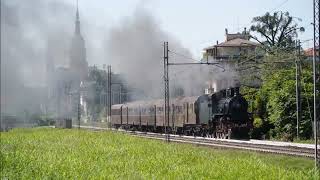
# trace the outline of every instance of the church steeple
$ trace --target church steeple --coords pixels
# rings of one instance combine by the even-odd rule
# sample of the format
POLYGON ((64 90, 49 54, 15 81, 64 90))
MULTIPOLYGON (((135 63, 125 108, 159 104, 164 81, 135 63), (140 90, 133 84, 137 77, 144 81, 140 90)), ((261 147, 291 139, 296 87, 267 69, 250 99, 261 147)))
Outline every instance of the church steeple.
POLYGON ((88 75, 88 64, 86 60, 86 54, 85 41, 81 34, 80 29, 80 20, 79 15, 78 0, 77 1, 76 14, 75 29, 75 33, 72 39, 72 41, 70 49, 70 63, 69 65, 75 79, 77 83, 79 86, 81 81, 86 79, 88 75))
POLYGON ((75 30, 75 34, 80 35, 80 22, 79 11, 78 4, 78 0, 77 1, 77 6, 76 15, 75 30))

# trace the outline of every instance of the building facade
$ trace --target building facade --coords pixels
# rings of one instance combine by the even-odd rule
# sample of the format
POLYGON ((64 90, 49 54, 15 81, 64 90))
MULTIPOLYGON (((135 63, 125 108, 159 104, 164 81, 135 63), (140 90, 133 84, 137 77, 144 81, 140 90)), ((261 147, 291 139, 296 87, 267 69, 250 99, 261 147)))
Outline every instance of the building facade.
POLYGON ((225 29, 225 41, 221 43, 218 42, 214 45, 204 48, 203 61, 219 63, 224 68, 227 73, 220 74, 219 76, 214 72, 211 73, 211 79, 207 82, 208 86, 208 89, 206 89, 206 92, 215 92, 227 88, 235 86, 239 86, 241 83, 241 78, 240 76, 242 72, 239 72, 239 65, 241 65, 248 59, 256 59, 262 57, 261 52, 258 51, 259 44, 250 40, 250 33, 244 28, 243 32, 234 33, 234 34, 228 32, 228 29, 225 29))
POLYGON ((249 32, 245 28, 243 32, 242 33, 230 34, 226 28, 225 31, 225 41, 221 43, 217 41, 216 45, 213 45, 206 48, 204 48, 204 55, 203 59, 207 59, 212 60, 219 62, 223 64, 227 63, 229 64, 233 64, 239 60, 241 60, 242 57, 246 55, 254 55, 256 52, 257 48, 259 44, 250 40, 250 36, 249 32))
MULTIPOLYGON (((309 48, 305 50, 304 49, 304 54, 308 60, 313 60, 313 58, 314 48, 309 48)), ((317 54, 319 50, 319 49, 317 46, 316 51, 317 54)))

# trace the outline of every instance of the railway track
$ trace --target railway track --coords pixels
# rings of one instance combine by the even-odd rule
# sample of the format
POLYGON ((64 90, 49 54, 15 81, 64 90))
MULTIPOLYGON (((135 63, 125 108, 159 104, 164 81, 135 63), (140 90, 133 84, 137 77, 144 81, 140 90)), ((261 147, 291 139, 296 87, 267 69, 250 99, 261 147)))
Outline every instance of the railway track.
POLYGON ((314 157, 314 145, 308 144, 291 143, 285 142, 272 141, 250 140, 236 140, 222 139, 199 137, 186 136, 174 135, 170 134, 169 136, 165 134, 145 132, 135 131, 128 131, 116 129, 103 128, 99 127, 87 126, 81 126, 81 128, 99 131, 109 130, 118 131, 132 135, 138 137, 174 142, 179 143, 185 143, 203 146, 218 148, 223 148, 245 150, 258 152, 279 154, 295 156, 306 157, 310 158, 314 157))

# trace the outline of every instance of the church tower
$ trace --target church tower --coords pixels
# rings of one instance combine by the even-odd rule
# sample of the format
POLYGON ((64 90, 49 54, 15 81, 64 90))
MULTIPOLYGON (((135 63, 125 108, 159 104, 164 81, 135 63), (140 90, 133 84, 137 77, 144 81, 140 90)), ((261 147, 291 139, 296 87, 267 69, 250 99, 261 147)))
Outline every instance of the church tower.
POLYGON ((50 40, 49 39, 47 43, 46 58, 46 74, 47 92, 47 99, 51 99, 53 97, 54 77, 54 71, 55 67, 54 60, 54 56, 53 54, 50 40))
POLYGON ((77 3, 76 17, 75 24, 75 28, 74 37, 73 35, 70 51, 70 62, 69 67, 75 81, 76 83, 80 85, 80 82, 86 80, 88 76, 88 64, 86 60, 86 53, 85 42, 82 35, 81 34, 80 25, 80 21, 78 5, 78 0, 77 3))

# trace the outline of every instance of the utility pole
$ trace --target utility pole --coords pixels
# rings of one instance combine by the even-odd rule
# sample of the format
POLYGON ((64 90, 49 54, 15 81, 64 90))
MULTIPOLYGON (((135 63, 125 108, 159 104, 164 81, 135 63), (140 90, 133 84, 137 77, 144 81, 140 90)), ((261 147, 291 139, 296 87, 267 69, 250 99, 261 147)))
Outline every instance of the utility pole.
POLYGON ((165 132, 166 136, 166 140, 169 141, 169 95, 170 97, 169 88, 169 75, 168 62, 169 58, 168 53, 169 51, 168 46, 168 42, 164 42, 164 78, 165 90, 164 95, 165 93, 164 111, 165 132))
POLYGON ((296 120, 297 139, 299 139, 299 122, 301 122, 301 69, 300 52, 300 42, 299 39, 296 43, 297 50, 296 55, 296 62, 295 60, 296 68, 296 108, 297 113, 296 111, 297 122, 296 120))
POLYGON ((313 41, 314 39, 313 54, 313 81, 314 85, 313 89, 314 93, 314 121, 313 128, 314 132, 315 150, 315 154, 314 158, 315 162, 315 168, 319 168, 320 161, 318 144, 320 139, 319 135, 320 133, 318 132, 320 128, 320 118, 319 120, 320 114, 320 102, 319 98, 320 98, 319 94, 320 90, 320 49, 319 51, 320 47, 319 48, 320 42, 320 0, 313 0, 313 13, 314 17, 313 21, 314 29, 314 36, 313 41))
POLYGON ((122 93, 122 85, 120 83, 120 85, 119 89, 120 87, 119 92, 119 104, 123 103, 122 102, 122 96, 121 98, 122 94, 121 91, 122 93))
POLYGON ((107 104, 107 115, 108 119, 107 121, 111 122, 111 111, 112 101, 111 86, 112 82, 111 84, 112 79, 111 76, 112 72, 111 69, 111 65, 108 65, 107 68, 107 79, 108 83, 107 88, 107 94, 108 96, 107 101, 108 99, 107 104))
POLYGON ((78 125, 78 129, 80 129, 80 124, 81 126, 80 122, 81 116, 81 100, 80 89, 79 92, 77 94, 77 100, 78 98, 77 105, 77 115, 78 125))

